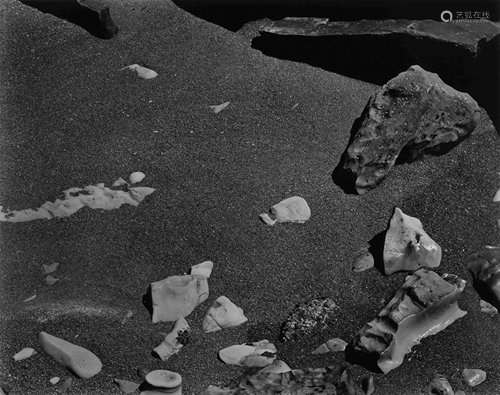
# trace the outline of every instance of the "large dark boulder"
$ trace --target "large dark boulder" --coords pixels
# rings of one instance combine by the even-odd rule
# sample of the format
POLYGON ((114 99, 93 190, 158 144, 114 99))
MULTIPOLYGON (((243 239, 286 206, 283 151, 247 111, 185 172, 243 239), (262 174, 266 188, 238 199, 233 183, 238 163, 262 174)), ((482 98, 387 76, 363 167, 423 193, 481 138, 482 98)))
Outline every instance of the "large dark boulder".
POLYGON ((334 180, 348 189, 354 187, 358 194, 362 194, 378 185, 396 163, 408 163, 425 158, 430 155, 440 155, 445 153, 469 136, 479 122, 479 108, 476 102, 469 94, 460 92, 443 82, 437 74, 428 72, 416 65, 391 80, 370 98, 360 118, 354 124, 349 145, 342 157, 339 165, 334 172, 334 180))

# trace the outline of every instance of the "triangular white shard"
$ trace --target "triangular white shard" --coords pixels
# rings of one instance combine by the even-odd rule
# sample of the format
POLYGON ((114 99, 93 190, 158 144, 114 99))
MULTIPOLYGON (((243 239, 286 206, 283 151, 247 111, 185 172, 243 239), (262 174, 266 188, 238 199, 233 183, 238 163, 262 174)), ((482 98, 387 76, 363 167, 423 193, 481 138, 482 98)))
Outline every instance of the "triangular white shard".
POLYGON ((210 308, 203 322, 203 331, 206 333, 214 332, 226 328, 237 326, 247 321, 247 319, 244 315, 243 310, 232 302, 225 296, 220 296, 213 304, 210 308))

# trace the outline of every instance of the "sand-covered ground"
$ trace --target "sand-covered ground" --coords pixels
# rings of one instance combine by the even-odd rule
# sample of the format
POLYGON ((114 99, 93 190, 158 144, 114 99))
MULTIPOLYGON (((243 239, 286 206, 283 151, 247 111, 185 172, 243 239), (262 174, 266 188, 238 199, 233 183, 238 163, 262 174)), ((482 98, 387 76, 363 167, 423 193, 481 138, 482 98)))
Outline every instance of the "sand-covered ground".
MULTIPOLYGON (((74 380, 69 394, 120 394, 112 378, 137 381, 136 368, 167 369, 183 375, 183 393, 200 395, 209 385, 233 386, 254 370, 226 365, 217 358, 220 348, 269 338, 278 348, 278 357, 293 368, 320 367, 342 362, 343 354, 310 355, 312 351, 328 338, 339 337, 348 340, 385 305, 405 280, 404 272, 387 278, 376 269, 354 274, 350 266, 358 251, 386 227, 395 206, 420 219, 426 231, 443 248, 443 259, 437 273, 454 273, 469 282, 458 304, 468 314, 440 333, 417 344, 401 366, 385 376, 375 375, 376 395, 419 395, 436 372, 447 376, 454 389, 477 395, 500 394, 500 317, 480 313, 479 298, 463 260, 484 245, 499 245, 500 206, 491 200, 500 185, 500 140, 484 110, 474 134, 446 155, 394 168, 380 186, 364 196, 348 195, 333 183, 331 174, 347 144, 351 127, 377 86, 302 64, 267 57, 251 47, 251 35, 231 32, 190 15, 167 0, 135 1, 108 0, 120 31, 115 38, 105 41, 70 23, 13 0, 0 2, 0 127, 0 205, 12 211, 38 207, 46 201, 53 201, 66 189, 100 183, 109 184, 138 170, 147 174, 141 185, 157 189, 140 204, 107 211, 84 208, 67 218, 0 224, 0 377, 16 395, 54 394, 57 390, 47 381, 56 375, 66 380, 71 375, 37 347, 37 335, 41 330, 88 348, 102 360, 103 371, 89 380, 74 380), (191 342, 165 363, 150 355, 172 324, 153 324, 141 300, 151 282, 188 272, 191 266, 206 260, 214 261, 209 298, 186 318, 193 329, 191 342), (334 325, 305 338, 285 343, 278 340, 280 326, 296 304, 321 296, 331 297, 340 306, 334 325), (207 335, 202 332, 201 323, 209 305, 222 294, 244 309, 248 324, 207 335), (284 224, 268 227, 259 220, 259 215, 284 198, 296 195, 304 197, 312 209, 311 219, 303 225, 284 224), (470 390, 460 377, 464 368, 481 368, 489 375, 484 383, 470 390), (157 78, 145 81, 122 67, 137 63, 144 64, 158 73, 157 78), (61 263, 54 275, 61 280, 47 286, 42 264, 61 263), (33 347, 39 352, 29 359, 14 363, 12 356, 24 347, 33 347), (230 105, 216 115, 209 106, 230 101, 230 105), (130 309, 134 315, 122 325, 123 318, 130 309)), ((369 373, 359 366, 350 366, 357 382, 369 373)))

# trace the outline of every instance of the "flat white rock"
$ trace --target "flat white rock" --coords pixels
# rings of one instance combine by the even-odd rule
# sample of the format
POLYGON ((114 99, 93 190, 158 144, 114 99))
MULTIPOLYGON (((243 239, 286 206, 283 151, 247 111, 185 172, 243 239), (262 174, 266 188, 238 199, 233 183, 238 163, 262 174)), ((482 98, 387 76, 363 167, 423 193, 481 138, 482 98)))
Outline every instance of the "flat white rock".
POLYGON ((267 340, 263 340, 258 342, 231 346, 220 351, 219 354, 221 360, 228 364, 251 367, 252 366, 263 367, 272 364, 276 357, 276 353, 277 351, 275 346, 267 340))
POLYGON ((205 261, 201 263, 191 267, 191 275, 202 275, 209 279, 210 276, 214 265, 212 261, 205 261))
POLYGON ((34 349, 29 347, 25 347, 27 348, 24 348, 13 356, 14 361, 18 361, 26 359, 30 357, 36 353, 34 349))
POLYGON ((214 332, 223 329, 237 326, 247 321, 247 319, 244 315, 243 310, 237 306, 225 296, 220 296, 213 304, 208 311, 204 319, 202 326, 205 333, 214 332))
POLYGON ((141 181, 145 178, 145 174, 141 172, 134 172, 129 176, 129 180, 131 184, 137 183, 141 181))
POLYGON ((311 216, 311 211, 309 206, 304 198, 298 196, 294 196, 284 200, 270 208, 270 214, 265 213, 260 215, 260 217, 267 225, 273 225, 277 222, 305 223, 311 216))

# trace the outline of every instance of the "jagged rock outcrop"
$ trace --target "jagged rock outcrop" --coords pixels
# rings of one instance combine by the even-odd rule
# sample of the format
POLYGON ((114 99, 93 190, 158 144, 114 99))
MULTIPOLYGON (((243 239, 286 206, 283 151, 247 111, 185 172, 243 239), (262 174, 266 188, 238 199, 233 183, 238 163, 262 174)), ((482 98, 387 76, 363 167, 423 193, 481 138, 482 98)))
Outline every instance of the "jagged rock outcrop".
POLYGON ((415 65, 391 80, 370 98, 360 118, 357 122, 358 128, 353 128, 349 144, 333 177, 354 181, 354 187, 360 195, 376 187, 387 175, 396 163, 408 163, 425 158, 430 155, 437 155, 445 153, 471 135, 479 120, 479 108, 475 100, 466 93, 459 92, 442 81, 437 74, 428 72, 419 66, 415 65))
POLYGON ((465 287, 466 282, 454 275, 446 274, 441 277, 434 272, 424 269, 419 269, 406 281, 387 305, 375 319, 365 325, 356 335, 346 350, 346 355, 349 362, 358 363, 373 371, 380 371, 385 374, 401 365, 405 354, 409 352, 414 345, 419 343, 422 338, 435 334, 446 328, 457 319, 464 316, 466 312, 461 310, 457 304, 458 299, 465 287))

